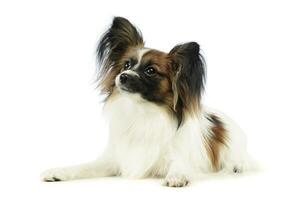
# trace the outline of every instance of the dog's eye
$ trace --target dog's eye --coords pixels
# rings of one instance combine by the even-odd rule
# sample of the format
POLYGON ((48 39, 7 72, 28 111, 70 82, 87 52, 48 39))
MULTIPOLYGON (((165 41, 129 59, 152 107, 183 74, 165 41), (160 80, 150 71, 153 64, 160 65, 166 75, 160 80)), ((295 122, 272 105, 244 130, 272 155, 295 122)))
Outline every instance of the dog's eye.
POLYGON ((153 76, 156 72, 155 68, 150 66, 151 67, 147 67, 145 71, 145 74, 149 76, 153 76))
POLYGON ((131 66, 131 62, 130 61, 126 61, 124 65, 124 69, 126 70, 130 68, 131 66))

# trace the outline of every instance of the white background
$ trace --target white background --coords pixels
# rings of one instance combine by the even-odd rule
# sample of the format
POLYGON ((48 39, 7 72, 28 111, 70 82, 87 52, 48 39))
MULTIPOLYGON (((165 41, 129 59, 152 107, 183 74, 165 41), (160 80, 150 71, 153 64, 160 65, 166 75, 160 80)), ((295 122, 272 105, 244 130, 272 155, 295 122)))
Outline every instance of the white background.
POLYGON ((0 169, 0 199, 9 199, 164 199, 299 199, 299 134, 300 99, 299 90, 300 6, 294 1, 213 1, 186 1, 179 3, 172 1, 112 1, 12 1, 0 1, 0 169), (93 82, 95 69, 95 49, 100 36, 106 29, 115 15, 126 17, 141 29, 148 47, 169 51, 175 44, 194 40, 200 43, 207 61, 208 77, 204 103, 224 111, 235 119, 249 136, 249 152, 266 168, 260 172, 239 177, 214 177, 201 180, 185 188, 175 189, 160 186, 162 180, 129 180, 118 178, 111 178, 75 181, 60 183, 43 183, 39 181, 39 175, 43 170, 54 167, 75 164, 96 158, 106 145, 107 133, 101 115, 101 100, 93 82))

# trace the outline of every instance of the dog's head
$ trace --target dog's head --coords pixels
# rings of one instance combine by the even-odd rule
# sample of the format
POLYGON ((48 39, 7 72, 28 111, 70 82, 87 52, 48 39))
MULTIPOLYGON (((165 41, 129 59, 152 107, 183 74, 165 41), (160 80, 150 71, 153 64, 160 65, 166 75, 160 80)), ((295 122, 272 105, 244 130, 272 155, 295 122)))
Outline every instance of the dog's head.
POLYGON ((195 42, 184 43, 176 46, 168 53, 162 52, 154 49, 146 48, 140 31, 126 19, 121 17, 115 17, 111 26, 102 37, 97 50, 98 58, 100 62, 99 79, 99 85, 102 92, 109 96, 115 89, 125 93, 136 93, 146 100, 167 107, 175 113, 178 118, 180 124, 187 114, 195 114, 200 108, 201 93, 204 88, 205 76, 205 65, 204 60, 200 53, 199 45, 195 42))

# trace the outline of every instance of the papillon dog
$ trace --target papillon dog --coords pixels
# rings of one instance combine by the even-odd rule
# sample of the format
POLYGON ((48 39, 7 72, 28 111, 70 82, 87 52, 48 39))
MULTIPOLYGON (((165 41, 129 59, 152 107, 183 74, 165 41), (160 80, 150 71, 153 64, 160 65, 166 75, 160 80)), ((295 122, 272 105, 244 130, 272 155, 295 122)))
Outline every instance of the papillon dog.
POLYGON ((204 89, 206 69, 204 59, 200 52, 200 48, 197 42, 190 42, 177 45, 167 53, 157 50, 145 47, 141 32, 131 23, 127 19, 120 17, 115 17, 109 29, 103 34, 97 49, 97 56, 99 60, 98 80, 100 92, 105 96, 103 111, 108 122, 109 132, 109 139, 108 144, 102 156, 91 162, 75 166, 47 170, 41 175, 42 181, 62 181, 85 178, 115 176, 134 178, 159 177, 164 178, 164 185, 172 187, 180 187, 185 186, 198 175, 205 173, 224 171, 230 173, 239 173, 246 169, 248 164, 248 155, 246 149, 246 139, 240 128, 229 118, 217 111, 207 108, 201 104, 201 96, 204 89))

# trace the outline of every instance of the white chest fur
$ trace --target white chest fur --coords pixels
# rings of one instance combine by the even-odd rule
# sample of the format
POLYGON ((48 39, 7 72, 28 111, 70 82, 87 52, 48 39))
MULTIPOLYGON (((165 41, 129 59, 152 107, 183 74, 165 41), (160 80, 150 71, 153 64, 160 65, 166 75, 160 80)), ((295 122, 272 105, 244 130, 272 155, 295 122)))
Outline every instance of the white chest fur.
POLYGON ((122 94, 118 93, 110 97, 105 106, 104 111, 108 120, 110 135, 109 148, 115 160, 120 168, 120 173, 124 176, 137 178, 155 174, 159 175, 163 175, 167 170, 169 162, 169 148, 176 131, 176 120, 169 114, 165 108, 144 100, 137 95, 131 94, 122 94))

